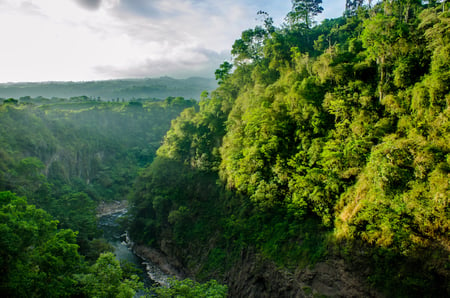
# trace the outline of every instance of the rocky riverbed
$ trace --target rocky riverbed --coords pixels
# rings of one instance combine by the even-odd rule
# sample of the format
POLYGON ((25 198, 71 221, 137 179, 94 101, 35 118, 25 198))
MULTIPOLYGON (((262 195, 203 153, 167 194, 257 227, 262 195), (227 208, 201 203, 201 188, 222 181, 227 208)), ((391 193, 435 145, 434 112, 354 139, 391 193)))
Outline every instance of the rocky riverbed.
POLYGON ((121 200, 123 201, 118 201, 106 202, 104 201, 100 202, 97 208, 96 213, 98 218, 107 215, 109 215, 127 210, 128 206, 128 201, 126 200, 121 200))
POLYGON ((169 263, 169 261, 165 255, 151 248, 143 246, 134 246, 123 229, 117 222, 118 219, 127 213, 128 201, 116 201, 114 202, 102 202, 97 209, 98 225, 103 232, 103 236, 114 248, 114 252, 119 260, 130 262, 145 271, 145 276, 141 276, 146 286, 150 287, 156 284, 163 285, 167 285, 168 278, 172 276, 179 278, 184 276, 181 272, 169 263))
MULTIPOLYGON (((143 245, 133 245, 133 251, 135 254, 149 263, 154 265, 166 276, 172 276, 178 279, 182 279, 187 276, 182 268, 181 264, 177 264, 174 260, 170 260, 169 257, 160 251, 143 245)), ((151 275, 150 271, 148 275, 151 275)), ((150 277, 154 280, 156 279, 150 277)))

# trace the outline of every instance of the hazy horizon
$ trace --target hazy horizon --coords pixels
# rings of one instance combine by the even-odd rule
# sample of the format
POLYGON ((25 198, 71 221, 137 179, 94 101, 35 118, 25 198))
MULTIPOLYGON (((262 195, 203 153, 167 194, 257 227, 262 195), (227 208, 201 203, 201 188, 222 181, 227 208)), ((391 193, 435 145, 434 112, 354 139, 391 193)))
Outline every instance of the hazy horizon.
POLYGON ((186 80, 198 78, 201 79, 214 80, 213 76, 208 77, 206 76, 192 76, 179 78, 172 76, 167 75, 163 75, 159 76, 156 75, 152 77, 134 77, 112 78, 101 79, 85 80, 59 80, 37 81, 3 81, 5 82, 0 81, 0 85, 15 84, 40 84, 53 83, 57 84, 62 83, 60 84, 67 83, 83 83, 96 82, 119 81, 130 81, 134 80, 138 81, 143 80, 156 80, 166 78, 177 80, 186 80))
MULTIPOLYGON (((178 79, 193 77, 213 78, 215 69, 225 60, 231 61, 230 51, 234 40, 238 39, 242 31, 260 24, 262 20, 257 20, 257 11, 265 10, 279 26, 291 8, 291 0, 285 0, 277 2, 266 0, 226 0, 222 1, 204 0, 157 0, 151 1, 135 0, 0 0, 0 31, 4 45, 0 51, 0 83, 41 82, 70 82, 99 81, 115 79, 172 77, 178 79)), ((324 13, 316 17, 317 21, 341 16, 345 7, 345 0, 323 0, 324 13)))

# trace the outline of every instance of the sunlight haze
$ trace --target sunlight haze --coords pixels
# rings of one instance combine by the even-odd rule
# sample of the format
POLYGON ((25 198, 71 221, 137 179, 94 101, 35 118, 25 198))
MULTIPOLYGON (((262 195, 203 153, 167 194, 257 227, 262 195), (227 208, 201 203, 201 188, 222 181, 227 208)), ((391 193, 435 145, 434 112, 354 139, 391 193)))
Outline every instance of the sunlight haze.
MULTIPOLYGON (((179 78, 194 76, 212 77, 216 68, 225 60, 231 60, 230 50, 233 43, 239 37, 241 32, 258 24, 256 12, 262 10, 268 12, 278 26, 291 7, 291 0, 271 1, 227 0, 223 1, 203 0, 190 1, 180 0, 156 0, 152 1, 136 0, 0 0, 0 35, 2 39, 2 46, 0 52, 0 82, 39 81, 76 81, 168 76, 179 78)), ((333 1, 323 1, 324 13, 317 20, 341 16, 345 6, 345 0, 333 1)))

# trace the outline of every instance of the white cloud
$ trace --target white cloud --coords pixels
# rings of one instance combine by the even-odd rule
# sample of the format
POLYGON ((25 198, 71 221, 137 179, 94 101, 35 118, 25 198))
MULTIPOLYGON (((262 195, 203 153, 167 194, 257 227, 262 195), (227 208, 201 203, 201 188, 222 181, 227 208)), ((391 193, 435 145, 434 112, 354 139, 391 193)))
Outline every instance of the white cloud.
POLYGON ((74 0, 79 3, 78 4, 87 9, 94 10, 98 9, 100 7, 102 0, 74 0))
POLYGON ((239 37, 242 31, 256 25, 256 12, 261 9, 267 11, 279 23, 290 8, 290 0, 277 2, 266 0, 256 1, 244 0, 99 0, 0 0, 0 36, 2 43, 0 50, 0 81, 88 80, 124 77, 159 76, 167 75, 181 77, 193 75, 213 76, 214 70, 225 59, 229 58, 229 51, 234 40, 239 37))

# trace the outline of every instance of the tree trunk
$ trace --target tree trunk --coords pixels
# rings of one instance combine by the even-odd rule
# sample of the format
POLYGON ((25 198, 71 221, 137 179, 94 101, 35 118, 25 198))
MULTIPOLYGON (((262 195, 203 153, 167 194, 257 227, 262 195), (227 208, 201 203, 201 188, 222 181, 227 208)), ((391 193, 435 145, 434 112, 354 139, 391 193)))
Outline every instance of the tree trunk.
POLYGON ((385 73, 384 69, 385 65, 385 57, 383 56, 381 56, 379 62, 380 60, 380 74, 379 91, 379 101, 381 102, 382 99, 384 95, 383 91, 385 78, 385 73))

